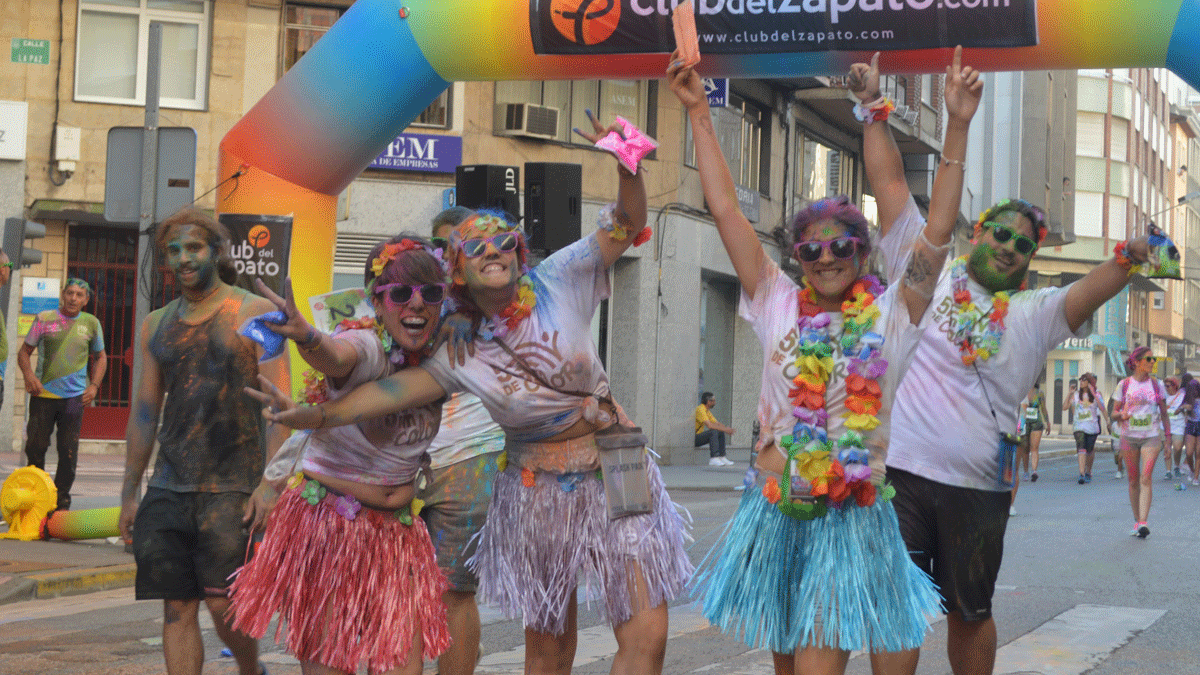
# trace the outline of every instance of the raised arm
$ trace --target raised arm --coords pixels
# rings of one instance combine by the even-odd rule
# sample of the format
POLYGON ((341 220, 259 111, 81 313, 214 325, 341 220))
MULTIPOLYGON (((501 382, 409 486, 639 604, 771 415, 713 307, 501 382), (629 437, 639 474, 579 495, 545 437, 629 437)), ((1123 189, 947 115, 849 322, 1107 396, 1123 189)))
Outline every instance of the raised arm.
MULTIPOLYGON (((901 154, 894 140, 890 126, 885 120, 878 123, 864 121, 863 136, 864 167, 878 208, 880 224, 880 236, 886 234, 903 210, 911 194, 908 186, 901 154)), ((877 51, 869 64, 858 63, 853 65, 849 73, 850 90, 863 106, 882 101, 878 63, 880 55, 877 51)))
POLYGON ((316 370, 337 381, 349 375, 358 362, 358 352, 354 347, 336 340, 313 327, 300 312, 295 301, 290 278, 283 280, 283 297, 273 292, 261 279, 255 278, 256 291, 285 315, 285 323, 271 324, 273 331, 295 342, 302 359, 316 370))
POLYGON ((720 236, 744 291, 752 298, 755 293, 760 271, 765 254, 756 232, 739 208, 732 177, 720 148, 712 121, 702 80, 691 68, 683 66, 679 53, 675 52, 667 72, 671 88, 684 106, 692 126, 698 167, 705 200, 714 218, 720 236))
MULTIPOLYGON (((612 231, 601 229, 596 233, 605 267, 611 267, 634 242, 647 223, 647 201, 644 180, 644 172, 640 168, 635 175, 618 162, 617 167, 619 182, 615 211, 612 215, 614 221, 612 231)), ((592 132, 587 132, 575 127, 574 132, 582 136, 594 144, 603 137, 613 131, 624 136, 624 130, 618 121, 605 128, 595 117, 591 110, 587 108, 586 113, 593 126, 592 132)))
POLYGON ((1064 397, 1063 403, 1060 410, 1067 411, 1073 402, 1073 398, 1077 391, 1077 385, 1072 385, 1069 391, 1067 396, 1064 397))
MULTIPOLYGON (((943 150, 932 188, 928 219, 921 238, 913 244, 913 249, 904 278, 903 294, 913 323, 919 323, 930 301, 947 252, 960 207, 965 171, 964 160, 970 123, 981 99, 983 87, 979 72, 961 64, 962 47, 956 47, 951 65, 947 69, 945 100, 949 118, 943 150)), ((886 127, 886 123, 867 124, 864 134, 871 133, 871 127, 886 127)), ((876 71, 877 54, 869 71, 876 71)), ((872 161, 868 152, 865 162, 869 165, 872 161)), ((886 221, 881 207, 881 224, 886 221)), ((886 131, 887 139, 891 140, 891 131, 886 131)), ((905 186, 905 203, 908 198, 905 186)))
MULTIPOLYGON (((1115 257, 1097 266, 1083 278, 1073 283, 1068 290, 1063 307, 1064 316, 1071 331, 1076 331, 1106 302, 1113 297, 1128 284, 1131 273, 1125 262, 1120 261, 1115 257)), ((1144 236, 1126 242, 1124 252, 1130 263, 1144 263, 1148 257, 1148 237, 1144 236)))

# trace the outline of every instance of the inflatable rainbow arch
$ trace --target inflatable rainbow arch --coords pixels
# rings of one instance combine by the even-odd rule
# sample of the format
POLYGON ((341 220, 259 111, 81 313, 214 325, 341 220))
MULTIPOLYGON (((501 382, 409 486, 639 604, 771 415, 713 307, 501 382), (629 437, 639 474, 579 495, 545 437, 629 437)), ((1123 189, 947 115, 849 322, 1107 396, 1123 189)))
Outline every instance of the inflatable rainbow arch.
MULTIPOLYGON (((219 180, 243 169, 238 188, 218 204, 220 213, 294 214, 292 274, 297 295, 302 298, 331 290, 337 195, 451 82, 473 80, 643 79, 662 77, 673 45, 669 13, 680 0, 361 0, 233 127, 220 144, 219 180)), ((867 60, 876 49, 888 51, 884 66, 890 72, 933 72, 943 70, 956 43, 965 45, 964 62, 983 70, 1000 71, 1165 66, 1200 89, 1200 0, 694 0, 704 59, 697 70, 709 77, 771 78, 845 73, 851 63, 867 60), (716 29, 728 35, 725 44, 705 40, 716 29)))

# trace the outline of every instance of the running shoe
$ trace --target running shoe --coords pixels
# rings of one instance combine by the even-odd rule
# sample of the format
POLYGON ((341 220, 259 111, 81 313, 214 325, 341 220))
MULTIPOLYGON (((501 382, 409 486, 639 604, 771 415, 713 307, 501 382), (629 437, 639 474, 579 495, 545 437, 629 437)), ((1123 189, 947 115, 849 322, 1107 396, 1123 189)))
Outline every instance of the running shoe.
POLYGON ((1166 480, 1170 480, 1172 479, 1174 475, 1172 471, 1168 468, 1165 473, 1164 479, 1166 480))
POLYGON ((1027 472, 1023 472, 1022 475, 1022 480, 1025 481, 1030 481, 1030 474, 1027 472))
POLYGON ((1017 514, 1015 507, 1015 505, 1010 505, 1009 514, 1011 516, 1016 516, 1017 514))
POLYGON ((1114 479, 1119 479, 1123 478, 1123 472, 1120 470, 1116 470, 1113 476, 1114 479))
POLYGON ((1088 473, 1084 475, 1085 481, 1085 483, 1090 483, 1092 480, 1092 474, 1088 473))
POLYGON ((1036 482, 1038 479, 1038 474, 1036 471, 1031 473, 1029 478, 1031 482, 1036 482))
POLYGON ((1174 471, 1174 477, 1176 478, 1180 478, 1182 477, 1182 473, 1180 468, 1175 466, 1174 471))
POLYGON ((1139 527, 1136 523, 1135 525, 1128 535, 1131 537, 1139 537, 1139 527))
POLYGON ((1150 530, 1147 523, 1142 523, 1138 525, 1136 530, 1138 538, 1146 539, 1150 534, 1150 530))
POLYGON ((1084 475, 1081 474, 1078 479, 1078 484, 1083 485, 1081 484, 1085 484, 1086 480, 1084 475))
POLYGON ((1194 479, 1191 481, 1191 485, 1196 486, 1200 486, 1200 479, 1194 479))

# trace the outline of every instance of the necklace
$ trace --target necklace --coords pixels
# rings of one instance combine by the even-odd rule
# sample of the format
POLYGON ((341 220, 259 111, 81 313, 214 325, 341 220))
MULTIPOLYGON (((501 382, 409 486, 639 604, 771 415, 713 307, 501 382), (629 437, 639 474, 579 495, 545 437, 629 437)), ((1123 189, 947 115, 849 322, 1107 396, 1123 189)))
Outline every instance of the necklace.
MULTIPOLYGON (((802 521, 825 516, 829 507, 840 508, 851 496, 859 506, 869 506, 875 503, 877 489, 871 481, 870 452, 866 447, 862 433, 878 427, 882 392, 878 381, 886 371, 887 363, 880 351, 885 338, 871 330, 881 311, 873 302, 883 288, 874 276, 864 276, 855 282, 847 292, 841 307, 843 319, 840 335, 835 339, 830 330, 832 318, 815 303, 813 290, 806 280, 798 293, 800 354, 795 363, 800 372, 793 380, 794 388, 790 390, 796 421, 792 434, 778 440, 788 457, 782 479, 783 489, 769 477, 763 495, 785 514, 802 521), (843 426, 847 429, 836 442, 830 440, 827 433, 828 413, 825 393, 834 368, 834 345, 849 361, 849 373, 844 382, 847 392, 843 426)), ((895 490, 887 486, 881 492, 884 499, 889 499, 895 490)))
POLYGON ((952 318, 949 340, 959 345, 962 362, 966 365, 972 365, 976 359, 987 360, 999 350, 1005 328, 1004 320, 1008 312, 1010 297, 1006 291, 996 291, 992 297, 992 309, 986 324, 982 324, 983 314, 973 302, 971 293, 967 284, 966 256, 961 256, 954 261, 951 267, 953 298, 955 305, 952 318))
POLYGON ((497 315, 483 319, 478 330, 478 335, 485 340, 490 340, 494 337, 503 338, 531 314, 537 302, 530 275, 524 274, 518 281, 517 297, 497 315))
POLYGON ((213 286, 213 288, 196 300, 189 300, 185 294, 182 298, 184 303, 182 311, 189 314, 195 311, 197 307, 210 298, 215 295, 220 288, 219 284, 213 286))

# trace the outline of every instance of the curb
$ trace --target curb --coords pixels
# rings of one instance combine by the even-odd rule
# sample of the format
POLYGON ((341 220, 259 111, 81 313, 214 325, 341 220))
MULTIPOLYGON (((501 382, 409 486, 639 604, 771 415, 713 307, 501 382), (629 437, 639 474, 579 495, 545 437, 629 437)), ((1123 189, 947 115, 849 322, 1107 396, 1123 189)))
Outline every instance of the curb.
POLYGON ((133 586, 136 576, 136 564, 131 563, 94 568, 88 568, 27 575, 13 580, 0 587, 0 604, 9 603, 33 599, 42 599, 133 586))

